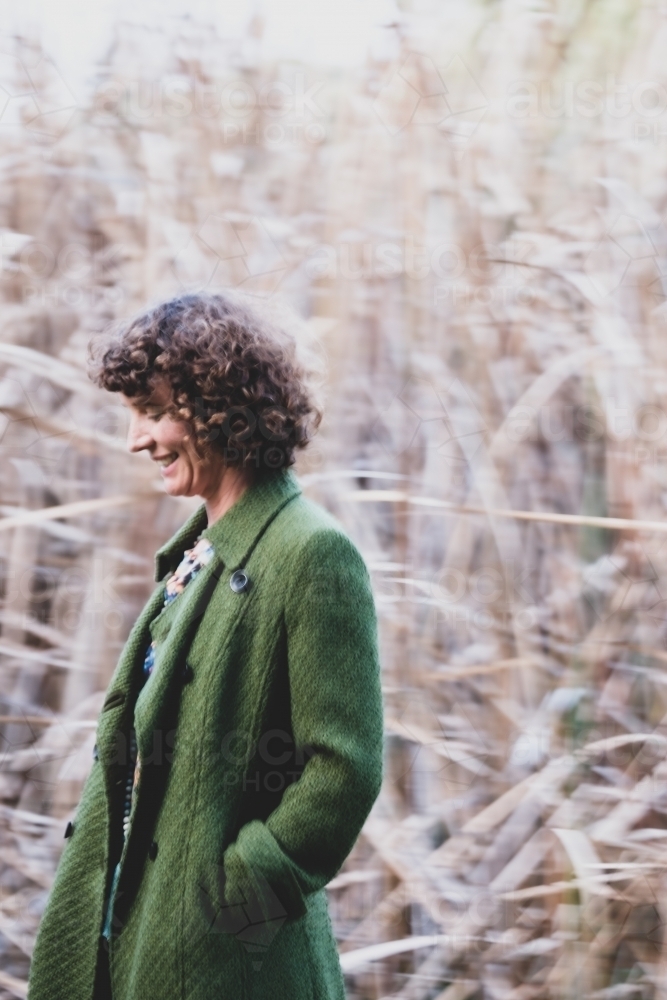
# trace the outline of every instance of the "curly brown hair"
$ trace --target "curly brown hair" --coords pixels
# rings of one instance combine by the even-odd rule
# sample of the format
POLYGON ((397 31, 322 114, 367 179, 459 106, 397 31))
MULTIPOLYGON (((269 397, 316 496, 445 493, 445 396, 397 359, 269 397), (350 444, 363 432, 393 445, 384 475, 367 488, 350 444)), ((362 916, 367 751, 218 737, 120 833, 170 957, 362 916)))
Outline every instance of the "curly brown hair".
POLYGON ((158 305, 122 324, 108 341, 91 344, 89 375, 96 384, 112 392, 121 392, 144 406, 164 378, 171 388, 171 401, 164 410, 175 419, 185 420, 194 430, 194 445, 201 456, 210 448, 221 451, 228 466, 253 467, 256 471, 267 473, 294 465, 294 451, 307 445, 321 420, 321 411, 314 401, 308 373, 296 358, 294 339, 253 308, 230 293, 201 293, 184 294, 158 305))

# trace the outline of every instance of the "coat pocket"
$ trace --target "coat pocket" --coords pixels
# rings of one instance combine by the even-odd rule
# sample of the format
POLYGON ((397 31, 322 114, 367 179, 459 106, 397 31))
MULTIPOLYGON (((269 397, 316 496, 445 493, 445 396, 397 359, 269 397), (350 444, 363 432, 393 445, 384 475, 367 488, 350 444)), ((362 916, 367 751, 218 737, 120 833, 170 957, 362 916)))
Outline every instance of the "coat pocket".
POLYGON ((255 819, 245 824, 239 832, 236 841, 228 846, 224 855, 224 867, 227 897, 230 903, 244 898, 258 910, 266 921, 279 919, 292 920, 301 917, 306 913, 305 900, 292 865, 263 821, 255 819))
POLYGON ((224 905, 223 868, 211 863, 201 867, 197 878, 185 886, 183 942, 187 996, 200 999, 195 984, 200 983, 207 989, 202 998, 215 995, 221 997, 233 996, 238 1000, 247 1000, 246 967, 245 949, 240 937, 250 921, 241 906, 232 910, 224 905))
POLYGON ((102 712, 105 712, 111 709, 118 707, 124 703, 126 699, 125 693, 121 691, 116 691, 108 694, 105 700, 102 708, 102 712))

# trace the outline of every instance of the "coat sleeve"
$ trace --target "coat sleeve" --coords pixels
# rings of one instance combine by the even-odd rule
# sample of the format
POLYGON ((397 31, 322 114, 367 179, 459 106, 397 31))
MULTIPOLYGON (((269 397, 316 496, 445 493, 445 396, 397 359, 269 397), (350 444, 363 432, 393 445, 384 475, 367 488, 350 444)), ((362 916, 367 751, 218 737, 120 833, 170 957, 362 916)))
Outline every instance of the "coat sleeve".
POLYGON ((264 822, 255 818, 243 826, 224 854, 225 899, 229 905, 252 899, 267 920, 277 916, 292 918, 305 914, 305 896, 324 887, 340 868, 349 853, 378 794, 382 780, 383 719, 375 607, 367 569, 356 547, 341 531, 327 527, 310 538, 297 557, 284 603, 292 728, 297 753, 303 753, 306 762, 299 779, 287 786, 280 803, 264 822))

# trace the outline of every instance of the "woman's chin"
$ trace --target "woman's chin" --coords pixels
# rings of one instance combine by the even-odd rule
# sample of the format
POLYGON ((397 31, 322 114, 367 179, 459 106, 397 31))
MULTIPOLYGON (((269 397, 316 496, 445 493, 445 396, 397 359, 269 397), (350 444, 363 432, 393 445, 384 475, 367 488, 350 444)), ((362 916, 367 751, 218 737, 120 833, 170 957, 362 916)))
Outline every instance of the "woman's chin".
POLYGON ((175 497, 183 496, 188 497, 199 495, 194 487, 193 483, 189 481, 184 482, 182 478, 165 476, 163 482, 164 491, 169 495, 175 497))
POLYGON ((163 479, 163 488, 166 493, 172 496, 181 496, 188 495, 188 491, 184 484, 175 477, 169 477, 165 476, 163 479))

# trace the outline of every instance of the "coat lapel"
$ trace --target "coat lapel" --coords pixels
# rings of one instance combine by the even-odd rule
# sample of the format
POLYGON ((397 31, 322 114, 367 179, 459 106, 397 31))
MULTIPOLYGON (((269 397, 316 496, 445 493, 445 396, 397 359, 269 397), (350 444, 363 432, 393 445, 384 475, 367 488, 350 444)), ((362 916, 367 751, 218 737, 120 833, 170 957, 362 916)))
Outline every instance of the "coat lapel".
POLYGON ((134 716, 138 750, 143 760, 155 759, 156 764, 162 752, 159 745, 165 731, 176 725, 174 712, 177 707, 175 703, 180 689, 179 677, 176 676, 203 616, 211 594, 225 569, 217 553, 209 564, 203 567, 177 598, 176 616, 170 631, 158 648, 154 671, 150 681, 150 689, 136 706, 134 716))
POLYGON ((175 570, 184 550, 190 547, 196 538, 207 526, 207 516, 205 504, 201 504, 190 516, 181 528, 155 553, 155 580, 160 581, 175 570))
POLYGON ((127 743, 135 698, 139 685, 139 674, 147 646, 151 640, 150 624, 164 606, 164 576, 173 570, 183 551, 207 524, 205 506, 201 505, 171 539, 156 554, 156 581, 160 581, 160 585, 156 587, 131 630, 109 685, 103 708, 98 720, 97 741, 99 760, 106 766, 107 788, 110 798, 112 794, 111 786, 117 779, 112 764, 125 764, 127 757, 127 743))
POLYGON ((110 776, 112 765, 125 762, 121 758, 126 757, 121 748, 126 739, 123 734, 131 707, 134 684, 138 662, 143 657, 147 642, 150 641, 149 624, 158 613, 163 603, 163 585, 156 588, 133 626, 107 690, 104 704, 98 720, 96 739, 100 761, 106 769, 109 782, 114 779, 110 776))

